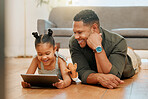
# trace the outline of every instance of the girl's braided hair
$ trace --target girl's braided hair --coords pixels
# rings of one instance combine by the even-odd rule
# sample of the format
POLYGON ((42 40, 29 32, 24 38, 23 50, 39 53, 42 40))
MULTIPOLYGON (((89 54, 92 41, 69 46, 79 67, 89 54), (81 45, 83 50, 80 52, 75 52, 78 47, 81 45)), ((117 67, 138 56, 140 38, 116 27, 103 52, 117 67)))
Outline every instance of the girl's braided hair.
POLYGON ((33 32, 32 35, 36 38, 35 42, 35 46, 36 48, 37 44, 42 43, 49 43, 54 46, 52 47, 55 47, 55 42, 53 36, 52 38, 53 31, 50 29, 48 29, 48 34, 40 35, 39 36, 37 32, 33 32))

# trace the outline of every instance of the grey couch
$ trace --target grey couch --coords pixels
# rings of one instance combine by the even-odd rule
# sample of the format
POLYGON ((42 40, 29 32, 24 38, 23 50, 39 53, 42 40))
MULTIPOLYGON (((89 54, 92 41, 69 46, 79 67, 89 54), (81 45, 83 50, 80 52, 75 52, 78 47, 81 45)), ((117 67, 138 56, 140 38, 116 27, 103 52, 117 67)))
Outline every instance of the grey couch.
POLYGON ((93 7, 88 7, 82 6, 84 7, 75 6, 77 7, 71 6, 69 6, 65 7, 59 7, 53 8, 49 16, 49 18, 48 20, 38 19, 37 23, 37 27, 39 34, 46 33, 48 28, 51 28, 54 32, 54 37, 57 43, 60 43, 60 47, 64 48, 68 48, 69 39, 73 33, 72 28, 72 24, 73 18, 80 10, 85 9, 91 9, 95 11, 99 17, 101 26, 104 28, 116 33, 120 34, 126 38, 128 46, 132 47, 134 49, 140 49, 147 50, 148 48, 148 7, 132 7, 134 6, 128 7, 101 7, 97 6, 93 7))

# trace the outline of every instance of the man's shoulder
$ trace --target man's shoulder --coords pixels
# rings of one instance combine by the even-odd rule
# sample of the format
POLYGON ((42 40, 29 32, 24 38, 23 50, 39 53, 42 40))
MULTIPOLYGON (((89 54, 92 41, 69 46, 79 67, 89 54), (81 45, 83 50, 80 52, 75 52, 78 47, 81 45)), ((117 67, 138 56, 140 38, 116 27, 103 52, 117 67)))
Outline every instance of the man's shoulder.
POLYGON ((102 38, 103 38, 102 41, 103 46, 106 52, 108 51, 112 51, 114 48, 123 49, 121 50, 127 49, 127 43, 124 37, 121 36, 117 34, 104 29, 101 31, 103 31, 102 38))
POLYGON ((105 41, 113 42, 117 42, 123 40, 124 40, 126 39, 122 36, 116 33, 110 31, 102 28, 102 30, 104 34, 105 41))

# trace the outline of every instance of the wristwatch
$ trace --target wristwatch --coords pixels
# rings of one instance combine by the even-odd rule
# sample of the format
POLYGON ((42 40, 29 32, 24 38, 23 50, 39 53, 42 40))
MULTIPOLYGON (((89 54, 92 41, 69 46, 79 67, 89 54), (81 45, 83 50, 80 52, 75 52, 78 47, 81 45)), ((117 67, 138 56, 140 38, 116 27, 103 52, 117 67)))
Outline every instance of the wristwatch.
POLYGON ((100 46, 96 47, 97 48, 93 51, 96 53, 101 53, 102 52, 102 48, 103 47, 100 46))

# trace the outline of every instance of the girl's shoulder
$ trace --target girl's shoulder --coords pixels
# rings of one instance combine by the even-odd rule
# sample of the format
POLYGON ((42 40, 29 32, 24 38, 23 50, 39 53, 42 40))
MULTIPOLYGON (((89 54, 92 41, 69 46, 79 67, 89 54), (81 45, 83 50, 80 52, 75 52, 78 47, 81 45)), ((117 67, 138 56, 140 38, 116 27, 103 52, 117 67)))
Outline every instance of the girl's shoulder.
POLYGON ((38 64, 40 64, 40 61, 39 61, 37 56, 34 56, 33 59, 33 61, 37 63, 38 64))
POLYGON ((60 69, 62 65, 62 68, 64 66, 65 68, 66 64, 66 60, 64 58, 60 57, 58 57, 58 65, 60 69))
POLYGON ((66 60, 60 57, 58 57, 58 62, 59 64, 64 63, 66 63, 66 60))
POLYGON ((37 57, 37 55, 33 57, 34 60, 39 61, 37 57))

